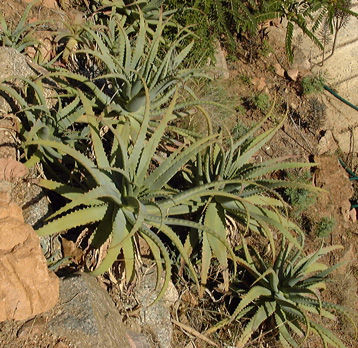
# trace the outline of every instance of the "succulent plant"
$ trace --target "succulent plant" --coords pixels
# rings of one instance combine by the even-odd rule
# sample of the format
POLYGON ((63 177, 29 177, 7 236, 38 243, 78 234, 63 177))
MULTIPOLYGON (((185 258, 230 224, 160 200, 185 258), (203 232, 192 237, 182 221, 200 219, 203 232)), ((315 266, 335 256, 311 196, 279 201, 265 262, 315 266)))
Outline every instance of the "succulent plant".
MULTIPOLYGON (((274 135, 283 123, 284 119, 278 124, 259 135, 254 136, 271 114, 273 109, 273 107, 264 119, 234 143, 230 136, 226 137, 231 142, 227 151, 223 142, 224 137, 220 138, 213 144, 197 155, 196 160, 192 160, 183 175, 189 185, 197 186, 208 185, 215 182, 220 183, 220 194, 212 196, 203 207, 201 221, 204 225, 213 227, 224 240, 228 237, 226 218, 233 218, 239 226, 242 233, 249 230, 262 235, 267 238, 275 255, 275 249, 274 235, 279 232, 293 244, 300 248, 297 238, 303 233, 299 227, 287 218, 287 212, 288 206, 281 197, 277 189, 285 187, 302 188, 312 191, 318 190, 310 185, 287 181, 266 178, 277 170, 292 168, 312 167, 313 163, 284 162, 285 158, 280 158, 259 162, 252 159, 256 154, 274 135)), ((203 242, 202 253, 203 266, 201 279, 204 285, 206 283, 212 252, 216 255, 223 269, 227 269, 228 263, 226 250, 209 235, 204 232, 202 238, 203 242)), ((228 285, 228 278, 225 284, 228 285)))
MULTIPOLYGON (((153 158, 165 132, 167 124, 173 117, 173 112, 176 96, 156 129, 152 129, 152 135, 147 140, 150 105, 149 92, 147 88, 146 111, 138 133, 132 138, 130 134, 130 119, 123 123, 112 124, 101 115, 95 116, 91 101, 81 93, 82 102, 85 107, 87 120, 90 130, 93 153, 89 158, 74 148, 60 142, 45 140, 30 141, 27 145, 34 145, 51 147, 64 154, 71 156, 83 169, 83 174, 86 178, 84 185, 88 189, 49 180, 42 180, 39 185, 53 190, 65 197, 70 202, 49 217, 49 222, 36 231, 42 236, 60 232, 74 227, 97 222, 97 227, 90 244, 95 248, 100 248, 108 239, 110 243, 106 256, 98 268, 91 273, 97 275, 108 270, 122 250, 126 261, 126 275, 128 281, 134 274, 134 238, 138 233, 147 241, 158 267, 158 277, 162 274, 162 256, 164 260, 166 273, 165 282, 159 296, 163 295, 171 275, 169 254, 158 234, 162 233, 170 239, 188 265, 193 277, 198 283, 195 271, 178 235, 175 231, 175 226, 181 226, 203 230, 217 238, 217 242, 230 249, 226 240, 221 238, 214 229, 177 216, 181 216, 196 211, 201 204, 200 198, 211 194, 209 188, 215 188, 216 184, 180 192, 170 186, 169 182, 187 161, 216 140, 217 136, 210 136, 199 140, 186 147, 180 147, 153 169, 153 158), (107 139, 111 139, 111 151, 107 152, 100 134, 100 125, 108 128, 107 139)), ((233 253, 229 251, 233 258, 233 253)))
POLYGON ((33 46, 41 43, 33 37, 32 34, 33 32, 39 24, 46 22, 47 21, 38 21, 30 23, 27 23, 27 18, 32 7, 37 4, 40 0, 35 0, 28 5, 22 15, 20 20, 17 24, 16 28, 12 29, 6 22, 4 15, 0 13, 0 45, 14 48, 20 52, 24 51, 26 47, 33 46))
POLYGON ((307 256, 303 254, 303 240, 300 248, 295 250, 294 246, 283 238, 280 251, 272 264, 265 261, 255 249, 251 248, 252 254, 242 237, 243 244, 244 258, 236 257, 237 264, 245 269, 252 280, 250 288, 241 295, 241 299, 232 316, 209 329, 207 333, 214 332, 220 327, 234 320, 246 318, 250 318, 236 343, 236 347, 244 347, 254 332, 265 322, 272 317, 276 324, 275 329, 283 346, 288 347, 300 347, 311 333, 320 337, 325 348, 329 345, 341 348, 345 347, 342 341, 329 330, 316 321, 318 317, 336 320, 335 312, 345 316, 355 325, 352 316, 358 316, 356 311, 328 302, 321 299, 321 291, 325 289, 328 277, 340 264, 329 267, 318 261, 321 257, 334 250, 341 248, 341 246, 335 246, 323 247, 307 256))

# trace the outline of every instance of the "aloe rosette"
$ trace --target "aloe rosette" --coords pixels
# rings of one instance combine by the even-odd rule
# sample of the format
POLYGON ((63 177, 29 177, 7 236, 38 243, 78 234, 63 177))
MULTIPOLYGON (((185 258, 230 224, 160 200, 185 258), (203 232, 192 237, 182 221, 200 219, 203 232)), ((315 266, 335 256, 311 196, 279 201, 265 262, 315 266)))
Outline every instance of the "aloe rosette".
MULTIPOLYGON (((129 132, 130 126, 129 122, 113 125, 101 116, 95 116, 90 101, 81 93, 81 98, 86 111, 93 149, 93 160, 89 158, 77 150, 63 143, 47 140, 30 141, 28 145, 48 146, 71 157, 84 168, 87 177, 86 184, 96 183, 87 190, 48 180, 42 180, 39 185, 57 192, 70 201, 70 202, 50 217, 49 222, 36 231, 42 236, 60 232, 74 227, 96 222, 98 226, 91 240, 91 246, 98 248, 110 239, 110 245, 102 262, 91 274, 98 275, 108 270, 122 250, 125 258, 127 281, 134 275, 135 248, 133 239, 137 233, 147 241, 158 267, 158 277, 162 274, 162 257, 166 272, 165 282, 159 296, 163 295, 171 275, 169 254, 158 234, 162 233, 170 239, 188 265, 194 279, 198 282, 196 273, 178 235, 171 226, 182 226, 190 228, 202 229, 217 238, 217 242, 229 249, 228 243, 211 228, 189 220, 176 217, 196 211, 201 204, 201 197, 211 195, 210 191, 215 185, 200 187, 189 191, 179 192, 169 186, 169 180, 195 155, 216 140, 217 136, 210 136, 199 140, 186 147, 181 147, 160 163, 154 170, 149 167, 153 164, 152 159, 162 138, 169 120, 173 118, 172 112, 175 104, 175 97, 167 111, 149 139, 147 138, 150 106, 149 95, 146 100, 146 111, 138 134, 134 139, 130 139, 129 132), (107 154, 100 136, 100 124, 107 126, 113 138, 111 152, 107 154)), ((233 253, 229 251, 233 258, 233 253)))
POLYGON ((254 333, 265 322, 273 316, 276 325, 275 329, 283 346, 288 347, 299 347, 306 340, 310 333, 317 335, 322 341, 325 348, 329 345, 339 348, 346 347, 341 340, 329 330, 317 322, 316 318, 326 318, 330 320, 336 320, 335 312, 345 316, 356 327, 353 317, 357 317, 358 313, 351 309, 321 300, 321 291, 325 289, 328 276, 342 264, 337 264, 330 268, 317 260, 330 252, 343 247, 337 246, 322 247, 309 255, 303 255, 303 241, 300 249, 295 248, 292 244, 283 239, 280 251, 278 255, 271 264, 265 261, 255 249, 251 247, 251 253, 243 238, 243 246, 244 258, 236 257, 237 264, 247 271, 252 280, 251 287, 241 295, 241 299, 230 319, 223 320, 207 331, 207 334, 214 332, 223 326, 234 320, 249 318, 236 343, 236 347, 244 347, 254 333))
MULTIPOLYGON (((268 239, 273 253, 275 255, 275 236, 278 232, 299 248, 300 246, 297 239, 303 233, 299 227, 287 217, 287 209, 289 208, 280 195, 278 189, 286 187, 299 188, 304 188, 308 190, 320 191, 313 186, 285 180, 277 180, 269 178, 275 171, 296 168, 309 168, 315 165, 311 163, 285 162, 286 158, 278 158, 265 161, 258 161, 254 158, 261 148, 271 140, 283 123, 285 118, 275 126, 258 135, 254 135, 272 115, 273 106, 265 118, 234 143, 229 135, 226 139, 230 140, 229 146, 223 144, 223 137, 219 139, 197 155, 196 159, 190 162, 187 170, 182 173, 188 185, 199 186, 215 183, 219 185, 219 194, 213 194, 203 207, 200 222, 215 229, 222 239, 228 238, 227 219, 233 219, 236 223, 241 234, 249 231, 260 234, 268 239)), ((203 284, 206 284, 211 258, 215 255, 224 271, 228 266, 228 255, 226 250, 204 231, 201 236, 202 242, 202 260, 203 264, 201 277, 203 284)), ((225 278, 226 286, 228 286, 228 277, 225 278)))

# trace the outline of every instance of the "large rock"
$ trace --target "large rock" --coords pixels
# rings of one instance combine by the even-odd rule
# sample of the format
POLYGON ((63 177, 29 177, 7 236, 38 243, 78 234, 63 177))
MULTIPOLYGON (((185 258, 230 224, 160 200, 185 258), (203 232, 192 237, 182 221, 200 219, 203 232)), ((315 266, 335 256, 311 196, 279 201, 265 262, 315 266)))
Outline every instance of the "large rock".
POLYGON ((42 254, 38 237, 30 225, 24 223, 21 208, 14 203, 0 203, 0 321, 9 320, 23 320, 38 314, 49 310, 57 303, 59 291, 59 282, 54 273, 48 270, 46 261, 42 254))
MULTIPOLYGON (((5 47, 0 47, 0 84, 3 80, 11 83, 13 87, 20 89, 23 85, 23 82, 19 79, 10 78, 16 76, 24 78, 28 78, 32 76, 37 76, 47 72, 46 70, 31 62, 31 60, 13 48, 5 47)), ((10 113, 15 109, 14 100, 0 90, 0 115, 4 114, 8 116, 15 117, 10 113)), ((53 89, 54 82, 46 79, 43 80, 44 86, 44 95, 48 107, 52 107, 56 102, 55 93, 53 89)))
POLYGON ((159 291, 155 289, 157 278, 156 271, 149 269, 141 278, 140 282, 136 289, 135 288, 136 297, 141 305, 140 315, 141 323, 148 333, 149 332, 157 343, 159 348, 168 348, 172 347, 173 329, 171 322, 170 308, 178 299, 178 293, 172 282, 170 282, 163 298, 154 303, 159 293, 159 291))
MULTIPOLYGON (((5 47, 0 47, 0 60, 1 64, 0 69, 0 82, 4 79, 6 79, 12 76, 16 76, 27 77, 35 75, 33 71, 29 66, 24 55, 23 55, 13 48, 5 47)), ((0 111, 6 113, 11 112, 11 108, 9 102, 8 104, 9 99, 0 91, 0 111), (8 101, 3 98, 5 97, 8 101)))
POLYGON ((128 329, 123 326, 122 318, 116 308, 109 295, 99 284, 94 277, 84 274, 78 274, 76 275, 62 279, 60 283, 60 301, 58 307, 58 313, 49 321, 48 326, 49 331, 57 336, 64 337, 70 341, 75 347, 98 348, 132 348, 141 347, 138 343, 138 335, 131 335, 128 329))

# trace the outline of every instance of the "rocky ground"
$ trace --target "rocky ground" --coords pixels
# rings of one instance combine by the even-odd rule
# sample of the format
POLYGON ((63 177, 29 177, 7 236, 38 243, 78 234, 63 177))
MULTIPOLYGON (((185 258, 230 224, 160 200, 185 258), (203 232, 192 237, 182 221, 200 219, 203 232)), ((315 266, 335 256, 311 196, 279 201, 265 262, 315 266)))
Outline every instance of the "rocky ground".
MULTIPOLYGON (((223 75, 224 79, 217 82, 218 89, 224 89, 227 97, 237 101, 241 105, 235 117, 222 115, 213 120, 218 125, 224 120, 229 128, 233 128, 238 124, 248 127, 261 118, 266 110, 260 110, 253 104, 254 96, 267 93, 271 104, 275 101, 277 117, 288 108, 289 112, 284 126, 270 143, 258 156, 269 158, 273 157, 290 156, 298 160, 317 162, 318 166, 313 173, 313 184, 326 190, 327 194, 321 195, 307 214, 311 221, 317 221, 326 216, 335 218, 335 229, 324 243, 343 245, 344 249, 332 254, 326 261, 332 264, 342 259, 347 262, 336 272, 325 295, 330 301, 358 309, 358 261, 356 257, 358 238, 356 219, 356 209, 351 209, 351 199, 358 195, 356 187, 338 161, 338 155, 355 171, 358 166, 358 147, 354 140, 358 137, 358 112, 339 101, 326 91, 314 97, 303 96, 300 81, 306 74, 322 72, 326 78, 327 84, 352 103, 358 106, 358 37, 358 20, 353 19, 339 32, 337 47, 333 56, 320 65, 322 55, 309 43, 296 36, 301 45, 295 51, 294 64, 289 64, 284 55, 284 29, 277 23, 269 27, 266 32, 270 48, 250 62, 242 57, 229 60, 223 75), (324 105, 324 111, 315 111, 314 106, 318 103, 324 105)), ((195 326, 176 301, 186 299, 189 307, 197 308, 201 305, 190 290, 179 288, 179 292, 172 286, 166 297, 157 306, 146 308, 152 297, 153 272, 144 266, 141 280, 134 289, 129 288, 123 289, 122 282, 110 277, 95 279, 78 275, 59 281, 59 301, 55 307, 49 310, 57 300, 58 281, 53 279, 54 275, 45 268, 26 261, 40 246, 31 227, 23 222, 23 213, 27 223, 34 225, 40 216, 46 214, 47 200, 33 183, 37 173, 21 173, 22 167, 11 166, 17 159, 16 116, 7 113, 0 104, 2 114, 0 126, 0 198, 6 208, 0 207, 1 224, 0 231, 10 230, 6 218, 18 223, 10 229, 25 229, 24 235, 18 231, 17 250, 26 254, 21 256, 21 263, 16 266, 14 262, 20 258, 10 252, 14 245, 8 246, 9 239, 0 240, 0 264, 12 265, 12 278, 0 266, 0 296, 5 297, 7 286, 15 286, 15 278, 26 278, 34 287, 43 282, 45 275, 50 278, 44 293, 35 301, 25 287, 24 295, 29 303, 26 315, 16 317, 19 312, 15 304, 13 315, 0 312, 0 319, 9 319, 0 323, 0 347, 19 348, 119 347, 143 348, 148 347, 204 347, 211 346, 194 330, 195 326), (8 261, 3 257, 13 257, 15 261, 8 261), (123 300, 123 290, 129 297, 123 300), (174 309, 170 315, 170 307, 175 303, 174 309), (31 269, 21 268, 24 263, 31 269)), ((13 52, 0 50, 0 78, 18 73, 27 75, 29 68, 25 60, 13 52), (4 71, 21 66, 23 70, 4 71)), ((71 15, 55 6, 53 1, 49 0, 32 15, 38 19, 52 17, 65 18, 71 15)), ((0 10, 15 21, 26 5, 21 0, 9 0, 0 4, 0 10)), ((348 347, 358 347, 356 341, 344 322, 339 320, 330 328, 335 330, 348 347)), ((315 250, 323 240, 312 234, 307 237, 308 249, 315 250)), ((306 347, 316 347, 316 341, 307 341, 306 347)), ((39 264, 44 263, 46 259, 36 256, 39 264)), ((358 2, 356 1, 353 9, 358 11, 358 2)), ((326 58, 330 50, 327 46, 326 58)))

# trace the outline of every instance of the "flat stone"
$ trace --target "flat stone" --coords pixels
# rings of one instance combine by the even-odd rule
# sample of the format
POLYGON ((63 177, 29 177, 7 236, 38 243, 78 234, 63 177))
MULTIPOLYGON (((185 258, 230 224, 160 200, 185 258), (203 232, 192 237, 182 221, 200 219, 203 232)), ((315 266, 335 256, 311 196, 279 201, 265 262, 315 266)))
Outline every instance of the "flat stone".
POLYGON ((292 70, 288 70, 287 73, 288 77, 293 81, 296 81, 299 75, 299 70, 297 69, 290 69, 292 70))
POLYGON ((332 135, 332 131, 328 130, 325 134, 319 141, 317 148, 317 153, 318 155, 327 154, 333 154, 338 148, 338 146, 332 135))
POLYGON ((230 77, 230 73, 228 67, 226 59, 226 55, 224 50, 221 46, 219 42, 217 42, 215 46, 214 56, 215 60, 215 66, 213 70, 214 72, 214 77, 217 78, 227 79, 230 77))
POLYGON ((99 284, 95 278, 85 274, 78 274, 60 280, 60 291, 59 312, 49 321, 48 326, 50 332, 58 336, 67 338, 75 347, 98 348, 132 348, 126 333, 127 329, 123 326, 121 317, 109 295, 99 284))
POLYGON ((284 78, 285 76, 285 69, 283 68, 282 67, 279 63, 277 63, 273 65, 276 73, 277 75, 284 78))
POLYGON ((349 219, 354 223, 356 223, 357 219, 357 212, 355 208, 354 208, 350 210, 349 215, 349 219))
POLYGON ((45 332, 46 328, 46 322, 44 318, 35 318, 26 322, 20 329, 17 333, 18 338, 24 338, 39 335, 45 332))

